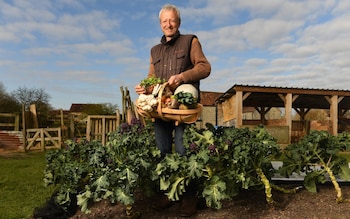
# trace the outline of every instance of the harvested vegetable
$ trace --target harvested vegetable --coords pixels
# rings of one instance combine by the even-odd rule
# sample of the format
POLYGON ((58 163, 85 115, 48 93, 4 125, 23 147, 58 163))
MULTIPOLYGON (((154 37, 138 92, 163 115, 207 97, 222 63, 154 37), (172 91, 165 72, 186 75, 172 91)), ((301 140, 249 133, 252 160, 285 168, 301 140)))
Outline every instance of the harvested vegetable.
POLYGON ((144 79, 140 82, 140 86, 144 87, 146 89, 152 86, 157 84, 161 84, 165 82, 165 80, 163 80, 163 79, 152 76, 153 77, 149 77, 144 79))
POLYGON ((138 107, 139 107, 143 110, 147 112, 152 112, 155 106, 156 107, 158 105, 158 101, 153 94, 148 95, 144 94, 140 94, 137 103, 138 107))

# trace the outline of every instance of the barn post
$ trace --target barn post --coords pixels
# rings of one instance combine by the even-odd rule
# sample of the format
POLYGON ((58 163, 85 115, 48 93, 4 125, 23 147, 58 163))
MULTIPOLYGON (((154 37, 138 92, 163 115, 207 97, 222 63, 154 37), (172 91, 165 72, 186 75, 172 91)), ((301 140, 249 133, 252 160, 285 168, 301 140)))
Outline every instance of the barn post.
POLYGON ((235 110, 236 120, 236 124, 235 124, 237 128, 239 128, 243 126, 243 92, 241 91, 236 91, 236 101, 235 110))
POLYGON ((330 114, 331 126, 332 128, 331 132, 333 135, 337 135, 338 131, 338 95, 333 95, 330 100, 330 114))

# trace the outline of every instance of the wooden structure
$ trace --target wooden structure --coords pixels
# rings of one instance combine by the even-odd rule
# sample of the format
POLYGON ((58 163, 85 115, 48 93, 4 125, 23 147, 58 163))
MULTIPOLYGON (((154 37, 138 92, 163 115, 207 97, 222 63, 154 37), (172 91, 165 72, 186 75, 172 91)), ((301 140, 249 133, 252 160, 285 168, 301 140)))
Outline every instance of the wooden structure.
POLYGON ((108 133, 112 132, 117 130, 120 124, 120 114, 119 116, 118 112, 116 116, 110 115, 90 115, 87 117, 86 134, 86 138, 88 141, 93 140, 97 140, 101 141, 104 146, 107 140, 108 140, 107 137, 108 133))
MULTIPOLYGON (((218 109, 222 114, 222 124, 219 125, 229 124, 238 127, 253 125, 243 119, 243 111, 245 107, 253 107, 259 112, 260 116, 259 124, 268 125, 269 124, 265 117, 266 113, 273 107, 282 108, 284 109, 284 117, 282 121, 280 121, 279 125, 274 127, 277 132, 283 129, 287 130, 288 138, 286 144, 291 143, 292 132, 294 129, 305 121, 305 115, 312 109, 323 109, 329 111, 329 132, 334 135, 338 133, 338 119, 344 116, 350 108, 350 90, 312 89, 295 88, 279 87, 274 87, 239 85, 234 85, 221 96, 216 101, 218 109), (293 121, 292 118, 293 109, 300 117, 300 121, 293 121)), ((282 133, 276 133, 277 136, 282 133)))
POLYGON ((206 123, 212 124, 214 125, 218 124, 217 108, 215 104, 216 99, 223 95, 223 93, 219 92, 200 91, 200 102, 203 106, 201 115, 199 119, 197 120, 196 124, 198 128, 205 128, 206 123))
POLYGON ((18 114, 8 113, 0 113, 0 130, 8 130, 19 131, 19 116, 18 114))
POLYGON ((26 129, 26 134, 27 132, 26 139, 27 143, 25 147, 25 151, 27 151, 31 149, 40 149, 43 151, 49 149, 57 148, 61 148, 62 142, 61 132, 61 128, 40 128, 36 129, 26 129))

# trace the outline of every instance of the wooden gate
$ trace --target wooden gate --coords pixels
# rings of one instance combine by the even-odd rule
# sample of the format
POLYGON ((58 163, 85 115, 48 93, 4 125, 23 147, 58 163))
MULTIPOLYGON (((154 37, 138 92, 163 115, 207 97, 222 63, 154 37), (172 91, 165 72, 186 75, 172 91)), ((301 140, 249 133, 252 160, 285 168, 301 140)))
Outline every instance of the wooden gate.
POLYGON ((62 141, 61 130, 60 128, 40 128, 38 129, 27 129, 26 132, 26 142, 25 150, 35 149, 39 149, 43 150, 55 148, 61 148, 62 141))
POLYGON ((86 139, 89 141, 93 140, 97 140, 101 141, 103 145, 105 145, 108 132, 109 133, 115 131, 118 129, 120 122, 120 118, 118 113, 117 116, 111 115, 92 115, 88 116, 87 120, 86 135, 86 139))

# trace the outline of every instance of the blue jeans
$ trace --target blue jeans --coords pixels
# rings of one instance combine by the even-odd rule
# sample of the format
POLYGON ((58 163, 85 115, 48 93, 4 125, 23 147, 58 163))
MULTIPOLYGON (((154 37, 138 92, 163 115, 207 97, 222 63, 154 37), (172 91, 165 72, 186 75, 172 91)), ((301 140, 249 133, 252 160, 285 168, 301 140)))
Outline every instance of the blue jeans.
POLYGON ((184 130, 187 124, 181 123, 177 126, 176 127, 175 122, 169 121, 164 121, 160 119, 156 119, 154 123, 155 132, 156 144, 159 149, 161 152, 161 156, 163 157, 168 153, 172 153, 172 148, 173 140, 174 138, 175 147, 175 151, 181 155, 182 156, 186 155, 186 150, 183 144, 183 138, 184 130), (174 137, 173 139, 173 135, 174 133, 174 137))

